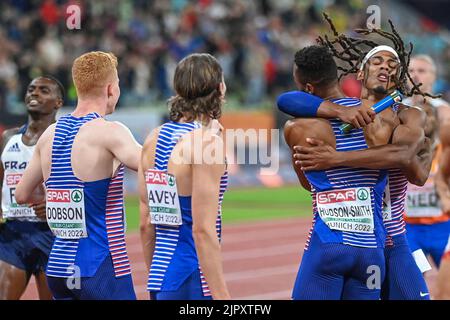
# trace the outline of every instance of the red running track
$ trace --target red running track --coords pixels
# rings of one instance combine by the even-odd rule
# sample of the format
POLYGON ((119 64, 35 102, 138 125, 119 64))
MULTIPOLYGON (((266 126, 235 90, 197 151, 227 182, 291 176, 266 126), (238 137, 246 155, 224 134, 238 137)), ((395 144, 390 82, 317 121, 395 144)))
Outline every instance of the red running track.
MULTIPOLYGON (((243 223, 237 225, 231 224, 224 225, 223 236, 223 257, 225 277, 233 299, 252 300, 267 300, 290 299, 292 289, 311 222, 311 218, 293 218, 291 219, 280 219, 261 222, 243 223)), ((148 271, 143 261, 141 246, 138 233, 128 233, 127 238, 127 247, 131 263, 135 289, 138 299, 148 299, 148 294, 146 290, 146 284, 148 271)), ((22 299, 38 299, 34 281, 32 279, 22 299)), ((432 282, 435 278, 435 271, 429 277, 432 282)))

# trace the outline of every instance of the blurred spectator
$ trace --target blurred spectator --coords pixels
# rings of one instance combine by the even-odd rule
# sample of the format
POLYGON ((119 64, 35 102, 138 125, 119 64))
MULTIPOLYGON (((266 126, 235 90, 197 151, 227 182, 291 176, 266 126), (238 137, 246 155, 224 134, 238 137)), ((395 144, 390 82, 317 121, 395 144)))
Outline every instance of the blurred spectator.
MULTIPOLYGON (((294 53, 302 47, 313 44, 318 34, 327 30, 321 16, 321 11, 327 11, 332 17, 339 31, 351 32, 353 28, 364 27, 367 16, 365 8, 372 3, 367 0, 256 0, 252 1, 242 0, 101 0, 97 1, 77 0, 46 0, 40 1, 6 0, 0 2, 0 79, 2 94, 0 109, 15 113, 20 112, 23 95, 30 79, 42 73, 50 73, 58 77, 67 89, 66 105, 76 104, 76 94, 72 83, 70 69, 74 58, 89 50, 102 50, 114 52, 119 57, 119 72, 122 97, 119 103, 123 106, 151 105, 156 101, 163 102, 173 93, 171 79, 177 62, 190 53, 206 51, 216 56, 222 65, 228 88, 228 95, 231 99, 256 108, 268 103, 273 104, 273 99, 280 91, 293 89, 292 66, 294 53), (66 26, 66 7, 75 3, 81 7, 81 30, 69 30, 66 26)), ((448 91, 450 49, 447 38, 438 25, 432 21, 402 10, 390 9, 398 3, 393 1, 381 12, 389 12, 405 41, 412 41, 415 45, 415 53, 428 53, 436 59, 440 73, 436 89, 448 91)), ((341 83, 348 95, 357 95, 359 88, 353 77, 348 77, 341 83)))

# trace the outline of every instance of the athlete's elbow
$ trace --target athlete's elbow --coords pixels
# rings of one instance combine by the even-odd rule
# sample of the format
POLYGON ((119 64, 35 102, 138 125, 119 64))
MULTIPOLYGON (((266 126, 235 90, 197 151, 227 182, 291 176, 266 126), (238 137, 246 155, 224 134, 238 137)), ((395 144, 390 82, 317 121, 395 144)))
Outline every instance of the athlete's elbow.
POLYGON ((424 186, 428 178, 428 175, 422 174, 414 176, 411 180, 410 178, 409 181, 410 183, 420 187, 424 186))
POLYGON ((193 228, 193 235, 194 241, 198 247, 198 245, 201 245, 207 243, 212 240, 213 236, 210 228, 207 226, 203 224, 195 225, 194 223, 193 228))
POLYGON ((20 185, 20 182, 15 191, 15 192, 14 196, 17 204, 22 205, 27 203, 29 199, 29 194, 31 193, 27 193, 20 185))

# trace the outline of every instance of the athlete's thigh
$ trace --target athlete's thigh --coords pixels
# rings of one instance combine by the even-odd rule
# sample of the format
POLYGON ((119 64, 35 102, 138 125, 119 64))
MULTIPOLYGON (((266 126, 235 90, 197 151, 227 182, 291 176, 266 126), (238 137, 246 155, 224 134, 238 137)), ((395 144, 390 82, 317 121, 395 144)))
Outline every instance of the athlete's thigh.
POLYGON ((192 273, 180 287, 177 291, 162 291, 155 293, 151 295, 152 299, 157 300, 210 300, 213 298, 210 296, 204 296, 203 291, 202 284, 199 270, 197 270, 192 273))
POLYGON ((436 285, 437 293, 435 298, 441 300, 450 300, 450 252, 449 250, 449 254, 446 254, 441 261, 441 264, 438 273, 437 281, 436 285))
POLYGON ((388 286, 388 295, 382 297, 391 300, 429 300, 430 296, 425 280, 407 245, 400 245, 390 248, 390 254, 386 256, 386 277, 385 282, 388 286))
POLYGON ((27 275, 26 271, 18 268, 4 261, 0 261, 0 300, 17 300, 21 297, 25 290, 29 280, 29 276, 27 275))
POLYGON ((51 300, 52 298, 52 294, 50 290, 47 282, 47 278, 44 271, 42 271, 34 275, 35 276, 36 284, 40 300, 51 300))
POLYGON ((409 246, 412 252, 417 251, 415 250, 422 249, 424 252, 426 256, 427 254, 426 249, 423 245, 421 241, 421 238, 423 238, 420 233, 419 227, 413 224, 406 224, 406 231, 407 229, 406 235, 409 246))
POLYGON ((340 299, 343 290, 345 267, 345 261, 348 257, 342 252, 345 246, 341 244, 327 243, 320 243, 320 239, 312 237, 309 248, 305 252, 302 259, 294 286, 292 296, 293 300, 336 300, 340 299))
POLYGON ((131 275, 127 275, 116 278, 111 257, 108 255, 100 266, 93 277, 82 277, 81 279, 79 288, 73 290, 78 299, 83 300, 137 300, 133 286, 131 275))
POLYGON ((448 242, 450 231, 450 222, 446 222, 432 227, 435 227, 430 229, 430 233, 429 238, 431 238, 429 252, 435 263, 440 268, 441 259, 445 251, 448 242))
POLYGON ((352 248, 353 254, 357 257, 351 271, 345 279, 342 297, 343 300, 376 300, 380 299, 381 291, 381 285, 385 279, 386 271, 386 265, 384 251, 382 248, 352 248))
POLYGON ((77 298, 70 288, 69 287, 73 284, 73 279, 64 278, 56 277, 51 277, 47 276, 47 283, 52 295, 53 300, 77 300, 77 298))

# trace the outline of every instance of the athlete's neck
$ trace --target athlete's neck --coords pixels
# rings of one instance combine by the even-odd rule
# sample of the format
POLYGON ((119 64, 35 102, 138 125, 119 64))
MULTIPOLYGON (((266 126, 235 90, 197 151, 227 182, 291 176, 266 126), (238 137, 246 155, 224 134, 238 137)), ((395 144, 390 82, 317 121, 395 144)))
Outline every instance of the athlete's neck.
POLYGON ((40 136, 47 128, 49 126, 56 121, 55 117, 56 113, 47 114, 29 113, 28 116, 28 120, 26 133, 30 135, 31 136, 38 135, 40 136))
POLYGON ((384 93, 376 92, 373 90, 368 89, 365 87, 363 87, 362 90, 361 95, 361 99, 363 99, 373 103, 375 103, 381 100, 387 96, 388 94, 389 93, 384 93))
POLYGON ((75 109, 72 113, 73 116, 77 117, 81 117, 93 112, 97 113, 103 117, 107 114, 107 103, 105 99, 101 98, 102 99, 79 99, 77 105, 75 109))
POLYGON ((329 87, 321 89, 317 88, 314 93, 316 95, 324 99, 325 100, 335 99, 345 97, 345 95, 342 91, 338 84, 329 87))

